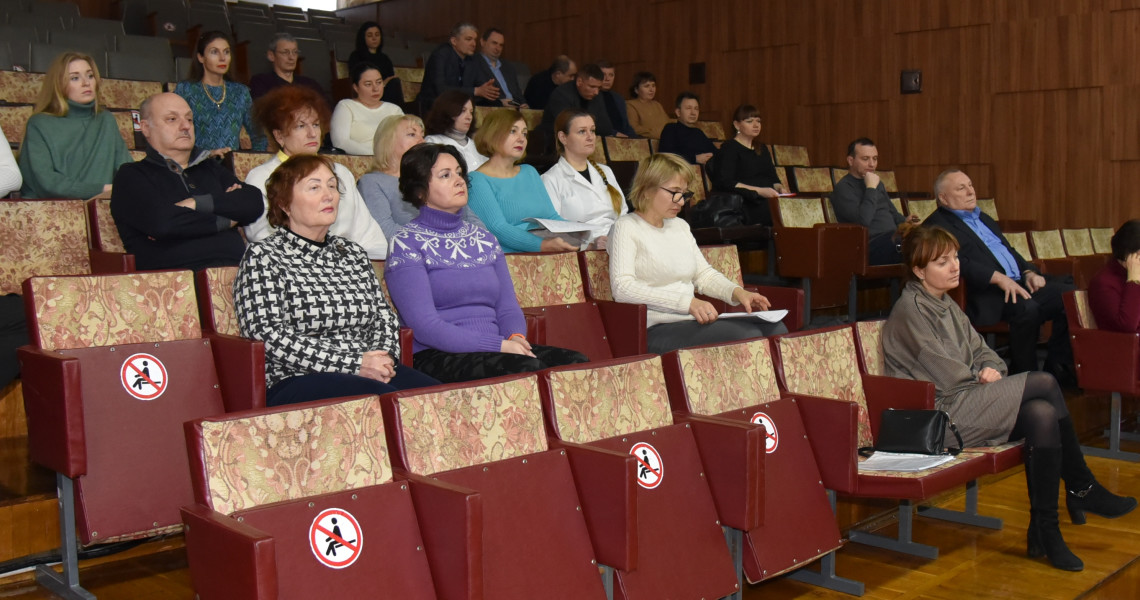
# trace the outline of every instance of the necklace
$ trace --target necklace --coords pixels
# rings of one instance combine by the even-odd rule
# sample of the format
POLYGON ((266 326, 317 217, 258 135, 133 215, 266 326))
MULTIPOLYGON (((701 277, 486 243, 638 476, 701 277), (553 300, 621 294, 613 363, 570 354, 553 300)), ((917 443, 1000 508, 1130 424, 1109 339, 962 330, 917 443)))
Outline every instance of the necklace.
POLYGON ((209 100, 215 104, 219 110, 226 99, 226 88, 225 81, 223 78, 222 85, 222 91, 221 98, 216 100, 213 98, 203 78, 201 83, 203 89, 209 100))

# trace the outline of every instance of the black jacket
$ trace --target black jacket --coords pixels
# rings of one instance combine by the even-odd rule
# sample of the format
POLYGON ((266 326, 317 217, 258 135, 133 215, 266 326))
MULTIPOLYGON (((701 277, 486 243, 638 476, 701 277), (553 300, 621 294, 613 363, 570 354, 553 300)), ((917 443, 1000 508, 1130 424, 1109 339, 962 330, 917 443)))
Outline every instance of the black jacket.
POLYGON ((127 252, 135 255, 137 268, 144 270, 181 268, 200 269, 213 266, 238 265, 246 246, 239 232, 230 224, 247 225, 258 219, 265 210, 264 200, 258 187, 243 184, 219 160, 209 157, 209 153, 195 148, 192 161, 185 169, 149 148, 146 157, 138 162, 123 164, 113 180, 111 212, 127 252), (175 204, 192 196, 197 206, 192 210, 175 204), (238 189, 227 192, 228 187, 239 183, 238 189))
POLYGON ((473 63, 472 57, 461 57, 449 43, 443 43, 431 53, 425 67, 421 89, 417 98, 422 114, 426 115, 434 102, 443 92, 452 89, 460 89, 473 96, 473 87, 464 83, 465 71, 469 69, 473 63))
MULTIPOLYGON (((470 87, 474 88, 484 84, 489 80, 496 79, 485 57, 477 52, 471 59, 464 73, 464 88, 470 87)), ((513 100, 521 105, 526 102, 523 92, 519 87, 517 74, 512 65, 500 58, 500 69, 505 80, 513 100)), ((501 99, 492 101, 481 97, 474 97, 474 104, 481 106, 502 106, 501 99)), ((497 79, 496 86, 500 86, 497 79)))

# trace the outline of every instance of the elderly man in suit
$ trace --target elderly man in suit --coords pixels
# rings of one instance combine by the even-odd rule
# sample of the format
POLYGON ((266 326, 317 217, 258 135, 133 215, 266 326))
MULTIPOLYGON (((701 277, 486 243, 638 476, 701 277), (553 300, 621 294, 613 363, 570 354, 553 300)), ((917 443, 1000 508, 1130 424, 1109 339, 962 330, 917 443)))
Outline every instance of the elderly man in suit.
POLYGON ((962 281, 966 288, 966 312, 975 326, 985 326, 1006 320, 1010 329, 1010 373, 1038 370, 1036 345, 1041 325, 1048 320, 1053 322, 1044 369, 1056 375, 1062 384, 1073 384, 1072 353, 1068 338, 1068 327, 1062 299, 1063 293, 1074 289, 1070 277, 1043 276, 1010 246, 996 222, 978 208, 976 195, 971 179, 959 169, 950 169, 939 175, 933 188, 940 207, 923 222, 925 226, 941 226, 954 235, 960 244, 959 255, 962 281))

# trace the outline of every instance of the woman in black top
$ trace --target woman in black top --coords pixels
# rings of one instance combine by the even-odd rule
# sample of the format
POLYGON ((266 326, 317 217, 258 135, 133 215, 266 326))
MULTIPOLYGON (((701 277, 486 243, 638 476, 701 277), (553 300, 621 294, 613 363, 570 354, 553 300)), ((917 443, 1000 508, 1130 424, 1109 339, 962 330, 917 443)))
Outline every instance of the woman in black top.
POLYGON ((771 225, 771 219, 766 200, 787 192, 778 177, 770 153, 765 145, 756 143, 762 127, 758 111, 753 105, 741 105, 734 112, 733 123, 736 133, 733 139, 726 141, 717 152, 710 167, 714 191, 737 193, 744 197, 746 221, 751 224, 759 223, 771 225))
POLYGON ((402 87, 399 80, 388 81, 395 73, 393 64, 390 58, 382 52, 383 42, 383 33, 379 24, 373 21, 362 23, 356 37, 356 47, 349 57, 349 69, 352 70, 356 64, 367 62, 374 65, 380 72, 386 83, 384 92, 381 100, 402 107, 404 102, 402 87))

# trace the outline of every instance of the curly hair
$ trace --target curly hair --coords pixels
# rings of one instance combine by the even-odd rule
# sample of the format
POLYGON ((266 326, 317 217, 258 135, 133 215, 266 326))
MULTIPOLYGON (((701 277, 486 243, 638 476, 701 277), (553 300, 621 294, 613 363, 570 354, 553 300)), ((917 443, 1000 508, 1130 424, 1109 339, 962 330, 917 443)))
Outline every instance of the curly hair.
POLYGON ((254 119, 269 136, 272 150, 280 149, 274 132, 286 132, 295 124, 304 111, 311 110, 316 113, 322 132, 328 132, 331 113, 324 99, 314 90, 305 86, 293 85, 285 85, 274 89, 258 99, 254 106, 254 119))

